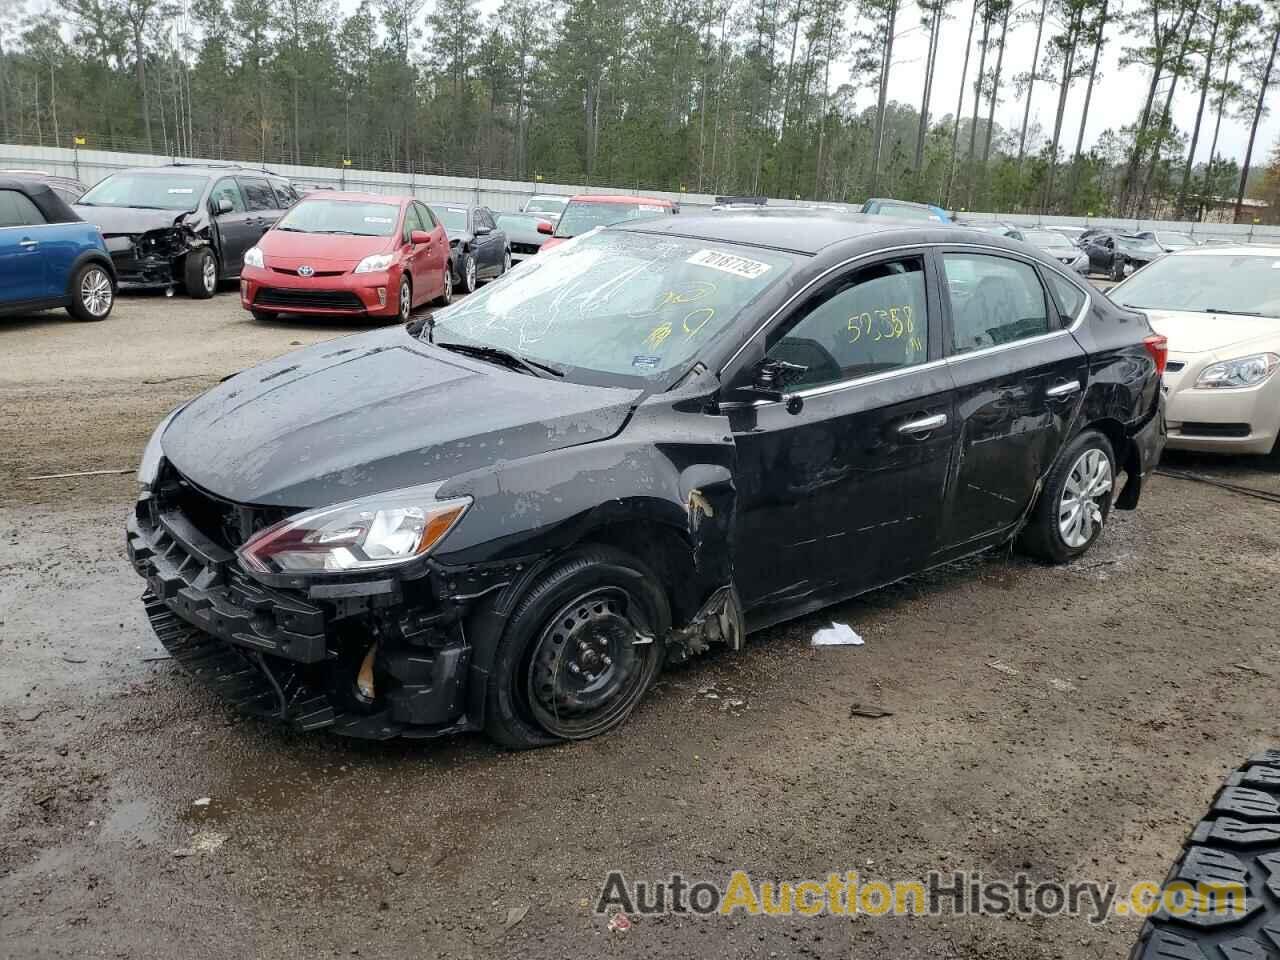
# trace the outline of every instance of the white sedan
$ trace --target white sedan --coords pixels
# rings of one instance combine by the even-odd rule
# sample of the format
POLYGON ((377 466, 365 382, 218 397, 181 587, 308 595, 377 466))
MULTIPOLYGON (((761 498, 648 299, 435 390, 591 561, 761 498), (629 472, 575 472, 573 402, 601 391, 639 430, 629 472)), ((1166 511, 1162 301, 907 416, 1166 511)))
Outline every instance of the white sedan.
POLYGON ((1169 448, 1254 454, 1280 453, 1280 377, 1275 375, 1280 366, 1280 246, 1200 246, 1164 256, 1108 291, 1113 302, 1146 312, 1154 329, 1168 338, 1168 360, 1164 375, 1169 448))

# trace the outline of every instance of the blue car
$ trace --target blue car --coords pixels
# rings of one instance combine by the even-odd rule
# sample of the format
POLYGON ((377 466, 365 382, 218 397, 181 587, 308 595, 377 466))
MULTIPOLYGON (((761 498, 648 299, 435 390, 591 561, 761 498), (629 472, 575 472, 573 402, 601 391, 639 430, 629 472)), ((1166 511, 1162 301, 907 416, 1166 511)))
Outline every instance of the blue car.
POLYGON ((945 210, 933 204, 911 202, 885 198, 871 198, 864 202, 861 213, 873 214, 911 220, 930 220, 951 224, 952 220, 945 210))
POLYGON ((97 227, 83 221, 49 185, 29 178, 0 177, 0 314, 34 311, 62 307, 76 320, 99 321, 109 316, 115 299, 116 275, 102 235, 97 227))

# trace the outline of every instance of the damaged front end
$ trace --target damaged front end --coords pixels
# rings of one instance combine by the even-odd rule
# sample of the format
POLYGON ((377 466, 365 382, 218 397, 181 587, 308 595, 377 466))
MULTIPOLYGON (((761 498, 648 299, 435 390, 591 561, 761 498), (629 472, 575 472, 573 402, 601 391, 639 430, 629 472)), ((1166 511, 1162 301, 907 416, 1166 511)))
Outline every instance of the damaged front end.
POLYGON ((170 287, 182 282, 184 258, 192 251, 210 244, 209 231, 199 229, 188 222, 189 213, 182 213, 169 225, 136 232, 121 232, 105 233, 104 238, 121 285, 142 288, 170 287))
POLYGON ((288 576, 289 586, 268 585, 246 571, 235 552, 254 534, 278 524, 289 511, 236 505, 204 493, 165 462, 137 503, 127 529, 128 554, 136 570, 147 582, 144 607, 158 638, 177 661, 245 712, 279 719, 303 731, 328 727, 341 734, 376 739, 404 736, 435 736, 475 727, 465 715, 465 684, 470 652, 462 627, 467 604, 447 600, 442 574, 427 560, 410 569, 329 581, 288 576))

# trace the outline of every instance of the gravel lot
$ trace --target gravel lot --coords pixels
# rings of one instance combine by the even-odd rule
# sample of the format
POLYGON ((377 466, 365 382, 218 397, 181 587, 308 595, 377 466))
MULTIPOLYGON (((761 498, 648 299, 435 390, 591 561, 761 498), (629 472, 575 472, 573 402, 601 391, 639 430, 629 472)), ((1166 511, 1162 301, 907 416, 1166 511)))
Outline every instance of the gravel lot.
MULTIPOLYGON (((123 524, 135 487, 129 475, 32 482, 30 475, 134 466, 154 423, 177 402, 256 360, 355 329, 345 324, 253 323, 230 290, 207 302, 131 294, 105 324, 75 324, 60 313, 0 320, 0 834, 0 957, 590 957, 1102 958, 1124 956, 1137 931, 1137 920, 930 918, 656 918, 612 934, 590 908, 609 869, 652 881, 673 873, 723 882, 740 866, 759 879, 801 880, 855 869, 866 879, 910 879, 939 868, 1048 879, 1159 880, 1226 771, 1247 753, 1280 741, 1276 705, 1280 506, 1188 480, 1157 477, 1136 514, 1116 514, 1097 550, 1069 568, 1045 568, 1004 553, 957 565, 752 638, 744 653, 712 655, 668 672, 625 728, 599 741, 519 755, 501 753, 476 736, 443 742, 364 744, 324 735, 299 736, 235 716, 165 660, 141 613, 141 583, 124 560, 123 524), (834 615, 866 636, 865 647, 810 649, 807 638, 834 615), (850 716, 855 702, 893 711, 881 720, 850 716)), ((1261 463, 1179 458, 1173 466, 1279 492, 1280 477, 1261 463)))

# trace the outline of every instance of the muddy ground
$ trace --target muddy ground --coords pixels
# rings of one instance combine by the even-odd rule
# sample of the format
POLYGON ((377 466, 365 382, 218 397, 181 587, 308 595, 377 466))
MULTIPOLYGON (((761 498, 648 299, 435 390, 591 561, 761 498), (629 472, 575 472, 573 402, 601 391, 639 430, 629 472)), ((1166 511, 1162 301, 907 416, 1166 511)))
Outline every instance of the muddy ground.
MULTIPOLYGON (((442 742, 369 744, 288 732, 235 716, 164 658, 141 613, 141 583, 125 562, 122 528, 135 486, 130 475, 32 481, 30 475, 134 466, 154 422, 181 399, 258 359, 349 331, 341 325, 254 324, 228 290, 209 303, 131 295, 105 324, 76 324, 58 314, 0 320, 0 957, 635 957, 1096 958, 1124 956, 1137 932, 1137 920, 934 918, 654 918, 612 934, 590 908, 609 869, 651 881, 672 873, 723 882, 739 866, 758 879, 802 880, 855 869, 866 879, 912 879, 936 868, 1042 879, 1159 880, 1225 771, 1247 753, 1278 742, 1276 638, 1280 506, 1195 482, 1158 477, 1137 513, 1116 515, 1097 550, 1073 566, 1049 569, 1004 553, 957 565, 752 638, 744 653, 714 655, 668 672, 624 729, 593 742, 513 756, 471 736, 442 742), (865 647, 812 650, 807 639, 834 616, 865 635, 865 647), (886 718, 850 717, 853 703, 892 710, 886 718)), ((1280 477, 1258 463, 1176 458, 1174 466, 1275 491, 1280 477)))

